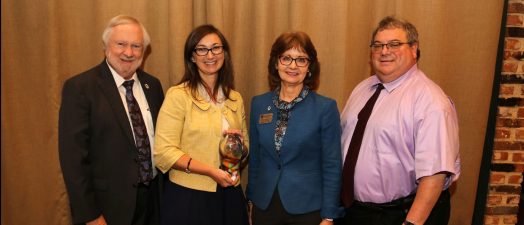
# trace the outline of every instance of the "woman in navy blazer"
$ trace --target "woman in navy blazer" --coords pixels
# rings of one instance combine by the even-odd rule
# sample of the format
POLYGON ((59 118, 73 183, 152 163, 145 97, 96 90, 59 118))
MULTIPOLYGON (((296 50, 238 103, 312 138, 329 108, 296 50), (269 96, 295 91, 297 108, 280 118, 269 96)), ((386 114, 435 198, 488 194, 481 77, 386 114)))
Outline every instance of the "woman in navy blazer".
POLYGON ((333 219, 340 217, 343 212, 339 202, 341 180, 340 127, 339 114, 335 100, 320 95, 315 92, 319 84, 320 67, 315 48, 307 34, 303 32, 288 32, 278 37, 272 47, 268 64, 270 92, 252 98, 250 122, 250 153, 247 195, 250 202, 252 225, 303 224, 333 224, 333 219))

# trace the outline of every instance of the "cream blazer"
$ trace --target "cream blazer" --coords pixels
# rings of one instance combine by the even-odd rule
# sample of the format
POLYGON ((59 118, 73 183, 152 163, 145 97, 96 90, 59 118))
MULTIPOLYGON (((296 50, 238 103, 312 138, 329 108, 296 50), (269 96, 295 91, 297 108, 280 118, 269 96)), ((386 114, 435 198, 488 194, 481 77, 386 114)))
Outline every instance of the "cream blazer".
POLYGON ((210 103, 207 100, 209 96, 202 97, 202 91, 199 92, 200 101, 192 97, 189 89, 184 82, 183 84, 172 87, 167 91, 165 99, 159 113, 156 125, 154 153, 155 162, 155 166, 164 173, 169 172, 169 179, 176 184, 192 189, 211 192, 216 192, 216 187, 217 183, 211 178, 207 176, 192 173, 188 174, 183 171, 172 169, 173 164, 183 155, 186 154, 194 159, 213 167, 220 168, 219 143, 222 137, 223 124, 221 119, 225 118, 229 124, 229 129, 238 129, 242 131, 245 146, 249 146, 248 136, 244 106, 242 96, 237 92, 232 90, 230 93, 230 99, 226 99, 221 107, 210 103))

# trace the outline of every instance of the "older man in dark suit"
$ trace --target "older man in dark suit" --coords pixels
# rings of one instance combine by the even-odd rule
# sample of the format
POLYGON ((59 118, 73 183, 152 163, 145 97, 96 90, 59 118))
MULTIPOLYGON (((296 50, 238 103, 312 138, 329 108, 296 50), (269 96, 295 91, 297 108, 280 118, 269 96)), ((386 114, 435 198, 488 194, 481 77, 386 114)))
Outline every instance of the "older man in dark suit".
POLYGON ((59 156, 71 207, 73 222, 77 224, 158 224, 158 199, 161 178, 154 167, 151 151, 154 139, 154 124, 164 97, 161 85, 158 79, 140 70, 144 53, 150 42, 149 35, 141 23, 133 17, 120 15, 111 19, 102 36, 104 47, 105 59, 101 64, 67 80, 63 86, 62 101, 59 116, 59 156))

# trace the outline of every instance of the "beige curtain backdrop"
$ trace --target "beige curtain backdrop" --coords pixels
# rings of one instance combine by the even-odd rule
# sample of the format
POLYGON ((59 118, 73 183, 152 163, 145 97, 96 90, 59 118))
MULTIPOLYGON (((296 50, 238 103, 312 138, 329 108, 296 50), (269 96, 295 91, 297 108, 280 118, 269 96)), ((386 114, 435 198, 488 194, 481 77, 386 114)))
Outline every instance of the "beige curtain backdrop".
POLYGON ((183 47, 185 39, 193 27, 209 22, 221 29, 232 46, 233 61, 236 72, 236 87, 245 99, 248 113, 251 98, 268 90, 266 75, 270 47, 277 36, 287 30, 302 30, 310 35, 318 51, 321 64, 321 83, 319 93, 336 99, 341 111, 354 86, 371 73, 368 47, 372 30, 383 16, 395 14, 416 24, 420 34, 422 56, 419 65, 455 102, 459 114, 462 167, 461 178, 453 187, 451 225, 463 225, 471 223, 495 66, 499 31, 503 5, 503 0, 273 0, 110 0, 48 0, 44 1, 24 0, 1 0, 1 225, 40 224, 71 224, 68 202, 57 154, 57 126, 62 84, 68 78, 100 63, 103 58, 101 34, 108 20, 118 14, 132 15, 142 21, 152 36, 151 53, 145 62, 145 70, 157 76, 162 81, 164 91, 180 80, 183 70, 183 47))

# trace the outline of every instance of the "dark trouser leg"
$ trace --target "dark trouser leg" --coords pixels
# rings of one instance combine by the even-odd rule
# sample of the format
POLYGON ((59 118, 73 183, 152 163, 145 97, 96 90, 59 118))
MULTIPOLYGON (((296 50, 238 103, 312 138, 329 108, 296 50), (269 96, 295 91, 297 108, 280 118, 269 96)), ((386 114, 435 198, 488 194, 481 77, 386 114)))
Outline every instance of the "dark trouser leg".
POLYGON ((252 217, 252 221, 253 225, 279 225, 285 216, 284 214, 284 210, 280 201, 280 199, 278 195, 278 192, 274 192, 270 203, 267 209, 264 210, 259 208, 255 205, 253 205, 252 217))
POLYGON ((272 198, 270 203, 267 209, 263 210, 253 205, 252 219, 253 225, 278 225, 289 224, 312 225, 317 225, 321 222, 320 211, 315 211, 307 213, 301 214, 289 214, 285 209, 282 204, 278 191, 275 191, 272 198))
POLYGON ((377 208, 371 208, 363 206, 356 204, 347 209, 345 217, 336 220, 335 223, 337 225, 400 225, 404 221, 405 215, 404 210, 400 209, 388 210, 377 208))
POLYGON ((137 188, 137 193, 135 210, 132 222, 132 225, 149 225, 149 223, 148 222, 152 212, 152 199, 150 189, 150 187, 143 184, 139 184, 137 188))

